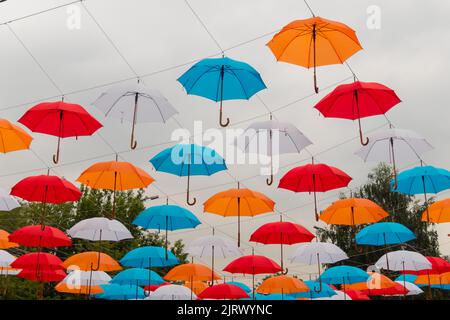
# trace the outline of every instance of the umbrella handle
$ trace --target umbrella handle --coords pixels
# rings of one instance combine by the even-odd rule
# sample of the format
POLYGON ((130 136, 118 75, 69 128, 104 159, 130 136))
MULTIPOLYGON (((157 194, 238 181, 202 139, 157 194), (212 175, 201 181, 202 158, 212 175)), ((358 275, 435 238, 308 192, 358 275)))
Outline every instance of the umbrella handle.
POLYGON ((195 205, 197 201, 198 200, 194 197, 191 201, 189 195, 189 191, 187 191, 187 204, 191 206, 195 205))
POLYGON ((56 164, 59 162, 60 146, 60 139, 62 138, 58 137, 58 142, 57 147, 56 154, 53 155, 53 163, 56 164))
POLYGON ((363 248, 359 246, 355 243, 354 246, 355 251, 359 252, 357 253, 362 253, 363 252, 363 248))
POLYGON ((229 125, 230 121, 230 119, 228 118, 226 118, 226 122, 224 123, 223 124, 222 110, 221 108, 220 113, 220 119, 219 119, 220 121, 219 122, 221 127, 227 127, 229 125))
POLYGON ((365 146, 368 145, 369 141, 369 139, 367 136, 364 141, 362 130, 360 128, 359 134, 360 132, 360 141, 361 145, 365 146))
POLYGON ((319 89, 317 85, 316 66, 316 23, 315 25, 314 23, 312 32, 313 48, 313 55, 314 73, 314 89, 316 94, 317 94, 319 93, 319 89))
POLYGON ((282 270, 281 274, 283 275, 287 275, 288 273, 288 268, 287 267, 283 270, 282 270))
POLYGON ((273 184, 273 174, 271 174, 269 179, 268 177, 266 180, 266 184, 269 186, 273 184))
POLYGON ((136 149, 137 145, 137 141, 135 139, 134 141, 134 137, 132 134, 131 140, 130 147, 132 150, 136 149))
POLYGON ((316 288, 316 286, 314 286, 314 290, 316 293, 320 293, 321 292, 323 287, 321 278, 319 276, 319 289, 316 288))

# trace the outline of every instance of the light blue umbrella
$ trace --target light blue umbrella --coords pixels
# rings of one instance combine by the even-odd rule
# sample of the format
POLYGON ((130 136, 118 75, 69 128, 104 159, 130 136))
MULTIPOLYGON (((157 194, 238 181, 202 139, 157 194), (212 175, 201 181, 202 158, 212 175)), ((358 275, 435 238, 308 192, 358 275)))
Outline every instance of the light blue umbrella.
POLYGON ((229 284, 232 284, 238 286, 247 293, 251 293, 252 291, 252 289, 250 287, 243 283, 241 282, 232 281, 228 282, 225 283, 229 284))
POLYGON ((196 145, 197 144, 178 144, 160 152, 150 160, 152 164, 157 171, 165 172, 179 176, 187 176, 187 203, 192 206, 197 202, 195 198, 191 201, 189 198, 190 180, 190 176, 203 175, 210 176, 217 172, 227 169, 224 159, 214 150, 208 147, 196 145))
POLYGON ((290 294, 290 296, 292 296, 296 298, 308 298, 312 299, 329 297, 333 296, 337 294, 330 286, 324 283, 320 284, 319 281, 308 280, 303 282, 309 287, 310 291, 308 292, 302 292, 290 294))
POLYGON ((224 124, 222 117, 222 105, 224 100, 249 99, 258 92, 266 88, 266 87, 259 73, 252 67, 249 64, 224 57, 220 58, 210 58, 204 59, 195 64, 178 79, 185 89, 188 94, 200 96, 220 103, 220 125, 225 128, 229 123, 229 118, 224 124))
POLYGON ((335 266, 325 270, 320 277, 323 282, 329 284, 341 284, 345 286, 345 284, 349 284, 361 282, 365 282, 369 278, 369 274, 363 270, 359 268, 351 266, 335 266))
POLYGON ((95 295, 96 298, 110 300, 132 300, 136 299, 136 300, 145 298, 144 290, 138 286, 132 285, 105 284, 99 286, 103 291, 103 292, 95 295))
POLYGON ((133 222, 133 224, 141 227, 145 229, 152 229, 165 230, 165 243, 166 257, 168 253, 168 230, 172 231, 181 229, 194 228, 201 223, 195 215, 190 211, 179 206, 165 204, 167 205, 154 206, 146 209, 137 216, 133 222))
POLYGON ((120 264, 124 266, 131 267, 141 268, 164 267, 172 266, 180 263, 179 261, 172 252, 169 251, 166 260, 165 250, 163 247, 149 246, 145 246, 143 247, 139 247, 130 251, 120 260, 120 264))
MULTIPOLYGON (((429 287, 431 288, 445 290, 450 290, 450 284, 434 284, 429 287)), ((420 287, 421 285, 418 284, 414 284, 420 287)))
POLYGON ((122 271, 115 276, 113 278, 110 283, 122 285, 133 285, 140 286, 153 285, 157 285, 165 282, 157 273, 149 269, 137 268, 129 268, 131 269, 126 269, 122 271))
POLYGON ((416 239, 415 234, 409 229, 403 225, 398 223, 390 222, 382 222, 369 225, 364 228, 356 234, 356 243, 362 245, 368 245, 379 246, 397 244, 404 243, 416 239))

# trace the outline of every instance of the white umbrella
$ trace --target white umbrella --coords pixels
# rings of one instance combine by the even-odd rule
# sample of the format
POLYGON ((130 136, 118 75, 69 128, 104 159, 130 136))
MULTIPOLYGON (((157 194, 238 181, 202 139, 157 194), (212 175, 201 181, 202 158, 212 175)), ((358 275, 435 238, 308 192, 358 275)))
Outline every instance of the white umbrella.
POLYGON ((126 239, 132 239, 133 237, 129 230, 120 222, 117 220, 112 220, 107 218, 101 217, 94 217, 96 218, 91 218, 80 221, 66 232, 73 238, 77 238, 94 241, 120 241, 126 239))
POLYGON ((396 282, 404 286, 408 291, 407 296, 416 295, 418 295, 424 292, 423 290, 413 283, 409 282, 397 281, 396 282))
POLYGON ((320 292, 322 289, 322 283, 320 278, 321 270, 321 263, 335 263, 342 260, 348 259, 347 254, 341 249, 337 246, 331 243, 319 242, 311 242, 299 245, 296 249, 294 253, 291 257, 291 263, 301 263, 309 265, 312 265, 317 263, 320 287, 318 291, 320 292))
POLYGON ((148 297, 144 300, 194 300, 198 297, 188 288, 184 286, 178 285, 165 285, 167 286, 162 286, 156 289, 151 296, 148 297))
POLYGON ((166 122, 169 118, 178 113, 177 111, 161 93, 155 90, 150 90, 139 83, 133 85, 124 85, 114 87, 102 94, 93 104, 102 111, 105 115, 122 119, 132 122, 131 144, 131 148, 135 149, 137 144, 134 138, 135 123, 160 122, 166 122))
POLYGON ((6 268, 10 267, 11 263, 15 261, 16 259, 16 257, 11 254, 7 251, 4 250, 0 250, 0 267, 5 268, 6 268))
POLYGON ((17 200, 10 195, 7 191, 2 188, 0 188, 0 211, 10 211, 18 207, 20 207, 20 205, 17 200))
POLYGON ((334 295, 330 297, 326 297, 316 298, 312 300, 352 300, 352 298, 350 296, 343 292, 338 290, 336 290, 336 295, 334 295))
MULTIPOLYGON (((300 153, 304 148, 312 143, 299 129, 290 123, 272 120, 272 115, 270 121, 256 122, 248 127, 241 136, 236 139, 235 144, 245 152, 251 153, 253 152, 260 153, 267 150, 272 160, 273 152, 273 132, 277 131, 279 139, 274 143, 278 143, 278 154, 296 153, 300 153), (265 150, 259 150, 262 139, 266 139, 267 145, 265 150), (256 142, 258 149, 256 150, 251 150, 250 146, 254 146, 256 142)), ((271 159, 271 178, 266 180, 269 186, 273 183, 273 164, 271 159)))
POLYGON ((380 269, 384 269, 396 271, 413 270, 418 270, 431 269, 432 267, 431 263, 427 260, 425 256, 417 252, 405 250, 399 250, 397 251, 389 252, 388 254, 384 254, 375 264, 376 267, 380 269), (387 263, 387 255, 389 254, 389 269, 387 263))
POLYGON ((75 288, 82 286, 97 286, 103 284, 108 284, 112 279, 106 272, 102 271, 90 271, 72 270, 61 282, 66 284, 68 287, 71 286, 75 288))
POLYGON ((408 164, 415 161, 419 158, 420 159, 419 155, 434 148, 427 142, 425 138, 410 130, 390 128, 384 131, 378 132, 369 137, 369 143, 354 153, 365 161, 384 162, 393 164, 394 175, 396 176, 396 163, 401 164, 408 164))

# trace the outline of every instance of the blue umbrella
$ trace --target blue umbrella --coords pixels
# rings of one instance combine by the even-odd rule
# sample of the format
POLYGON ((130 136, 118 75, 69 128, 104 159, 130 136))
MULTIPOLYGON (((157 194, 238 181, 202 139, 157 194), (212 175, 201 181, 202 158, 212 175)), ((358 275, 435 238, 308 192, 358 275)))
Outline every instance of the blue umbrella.
POLYGON ((144 290, 138 286, 132 285, 105 284, 100 286, 103 292, 95 295, 98 299, 115 300, 121 300, 144 299, 145 297, 144 290))
POLYGON ((351 266, 335 266, 325 270, 320 277, 322 281, 328 284, 342 284, 345 288, 345 284, 349 284, 361 282, 366 282, 370 275, 363 270, 359 268, 351 266))
MULTIPOLYGON (((397 192, 409 195, 424 194, 425 199, 425 203, 427 206, 427 193, 439 193, 439 192, 450 188, 450 171, 444 169, 431 166, 420 166, 402 172, 398 175, 396 187, 394 181, 391 182, 391 191, 397 192)), ((427 218, 429 222, 428 209, 427 209, 427 218)))
POLYGON ((165 249, 161 247, 151 246, 146 246, 144 247, 140 247, 128 252, 120 261, 121 265, 129 267, 143 268, 160 267, 166 267, 175 265, 180 263, 179 261, 172 252, 169 251, 166 259, 165 249))
POLYGON ((319 281, 308 280, 303 282, 309 287, 310 291, 308 292, 302 292, 290 294, 290 296, 292 296, 296 298, 308 298, 313 299, 320 298, 329 297, 333 296, 337 294, 330 286, 324 283, 320 284, 319 281))
POLYGON ((164 229, 166 233, 165 236, 166 238, 165 245, 166 257, 168 253, 168 230, 172 231, 181 229, 194 228, 201 223, 198 219, 192 212, 179 206, 166 204, 166 205, 156 206, 148 208, 139 214, 132 223, 145 229, 157 229, 159 230, 164 229))
POLYGON ((403 282, 410 282, 415 284, 416 286, 421 287, 426 286, 422 284, 416 284, 415 281, 418 276, 413 274, 405 274, 397 277, 394 281, 403 282))
MULTIPOLYGON (((444 290, 450 290, 450 284, 434 284, 429 287, 432 288, 444 290)), ((418 286, 422 286, 417 284, 416 284, 418 286)))
POLYGON ((192 206, 196 203, 195 197, 191 203, 189 196, 190 176, 203 175, 209 176, 217 172, 227 169, 224 159, 214 150, 208 147, 196 145, 197 144, 177 144, 175 146, 165 149, 152 158, 150 161, 156 170, 180 176, 187 176, 187 203, 192 206))
POLYGON ((137 268, 131 268, 122 271, 115 276, 113 278, 110 283, 122 285, 133 285, 140 286, 153 285, 157 285, 163 283, 164 281, 157 273, 149 269, 137 268))
POLYGON ((200 96, 220 103, 220 125, 225 128, 229 123, 229 118, 224 124, 222 117, 222 103, 224 100, 249 99, 258 92, 266 88, 266 87, 259 73, 252 67, 249 64, 224 57, 220 58, 212 58, 204 59, 195 64, 178 79, 185 89, 188 94, 200 96))
POLYGON ((232 284, 238 286, 247 293, 251 293, 252 291, 252 289, 250 287, 243 283, 234 281, 229 281, 231 282, 225 282, 228 284, 232 284))
POLYGON ((413 240, 417 238, 412 231, 403 225, 398 223, 390 222, 382 222, 369 225, 364 228, 356 234, 356 244, 379 246, 404 243, 413 240))

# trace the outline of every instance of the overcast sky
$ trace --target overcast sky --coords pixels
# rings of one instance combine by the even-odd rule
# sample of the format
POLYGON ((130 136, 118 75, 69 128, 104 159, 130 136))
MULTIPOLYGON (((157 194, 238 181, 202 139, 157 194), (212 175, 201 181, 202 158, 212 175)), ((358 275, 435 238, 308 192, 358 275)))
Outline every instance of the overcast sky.
MULTIPOLYGON (((189 68, 188 62, 218 54, 220 50, 182 0, 127 0, 85 0, 86 6, 136 72, 141 76, 147 87, 160 90, 180 113, 166 124, 139 125, 136 131, 139 145, 137 150, 129 152, 130 124, 104 117, 91 103, 114 82, 132 78, 134 74, 82 6, 80 29, 69 29, 67 25, 68 13, 65 7, 11 23, 11 27, 63 93, 84 91, 66 95, 66 101, 80 103, 105 125, 95 136, 63 140, 60 164, 52 172, 74 181, 85 168, 97 161, 114 160, 113 151, 123 151, 121 159, 132 162, 149 172, 157 181, 148 188, 148 194, 162 197, 148 205, 165 203, 165 195, 170 195, 170 202, 185 205, 186 179, 154 171, 147 160, 169 145, 170 135, 179 125, 192 130, 194 120, 201 120, 205 129, 218 127, 218 105, 197 96, 188 96, 176 79, 189 68)), ((316 15, 345 23, 354 29, 364 49, 350 58, 349 62, 361 81, 380 82, 394 89, 403 102, 386 114, 396 127, 414 130, 428 139, 435 149, 422 156, 426 163, 449 169, 448 87, 450 64, 450 22, 447 17, 450 7, 449 1, 315 0, 310 3, 316 15), (366 24, 368 17, 366 10, 371 5, 379 6, 381 15, 381 29, 369 29, 366 24)), ((315 160, 340 168, 354 178, 349 187, 355 188, 365 181, 368 173, 375 163, 365 163, 353 154, 360 146, 357 137, 357 122, 338 119, 324 119, 312 106, 331 90, 326 89, 313 96, 312 70, 277 62, 265 44, 272 38, 271 34, 227 51, 226 56, 247 62, 259 71, 268 88, 258 95, 271 111, 290 104, 274 113, 276 120, 293 122, 314 144, 308 148, 314 154, 320 153, 315 160)), ((181 238, 187 242, 197 237, 211 233, 211 226, 216 226, 217 233, 236 238, 236 220, 202 213, 202 203, 215 193, 236 186, 236 180, 242 180, 242 185, 264 193, 275 201, 277 209, 311 230, 314 225, 325 226, 314 221, 312 197, 307 194, 296 194, 276 188, 279 178, 290 168, 310 161, 306 153, 280 156, 281 166, 286 166, 277 175, 273 186, 267 187, 257 165, 229 165, 229 174, 222 172, 209 177, 195 177, 190 180, 198 201, 196 206, 190 207, 203 223, 195 230, 172 232, 171 240, 181 238)), ((190 0, 191 5, 221 46, 225 49, 275 31, 293 20, 309 18, 310 14, 303 2, 296 0, 190 0)), ((50 97, 57 96, 59 92, 5 24, 1 25, 0 76, 0 117, 15 121, 31 106, 50 97)), ((22 151, 1 156, 0 186, 7 189, 27 175, 45 173, 57 143, 56 137, 34 134, 32 151, 22 151)), ((254 96, 250 101, 224 102, 224 113, 236 127, 246 127, 256 120, 269 120, 268 109, 254 96)), ((65 0, 10 0, 0 5, 0 23, 69 2, 65 0)), ((251 233, 262 224, 279 220, 278 214, 269 214, 243 220, 242 227, 243 250, 248 254, 252 244, 257 252, 279 261, 278 246, 255 245, 248 242, 251 233)), ((318 68, 319 87, 325 88, 352 75, 344 65, 318 68)), ((449 224, 438 226, 442 254, 450 254, 449 224)), ((379 116, 362 120, 364 130, 368 132, 387 124, 385 118, 379 116)), ((319 208, 324 209, 336 199, 340 190, 319 194, 319 208)), ((307 277, 307 273, 316 270, 300 265, 289 265, 291 272, 307 277)), ((449 193, 442 192, 437 199, 448 197, 449 193)), ((218 268, 230 261, 217 261, 218 268)), ((285 256, 289 257, 293 248, 287 248, 285 256)))

